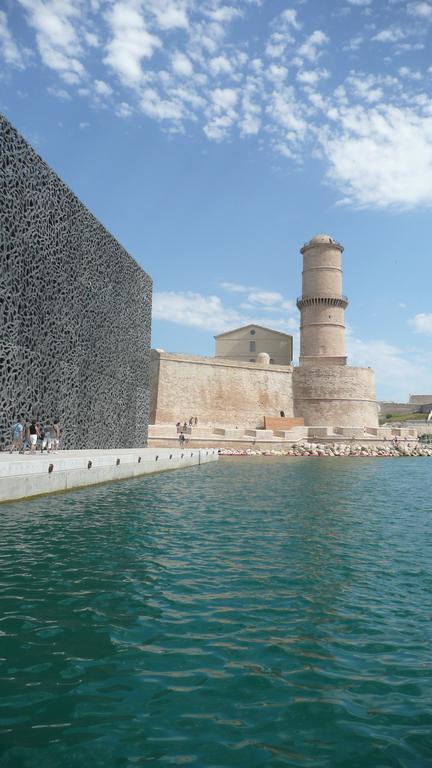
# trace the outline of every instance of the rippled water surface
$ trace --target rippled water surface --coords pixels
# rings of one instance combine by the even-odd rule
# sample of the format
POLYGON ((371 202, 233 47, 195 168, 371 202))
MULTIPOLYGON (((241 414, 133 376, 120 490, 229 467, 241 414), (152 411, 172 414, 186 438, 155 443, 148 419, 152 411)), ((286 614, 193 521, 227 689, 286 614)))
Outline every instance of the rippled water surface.
POLYGON ((273 766, 432 767, 432 461, 425 459, 236 459, 75 493, 0 506, 0 700, 0 766, 63 768, 193 764, 200 768, 273 766))

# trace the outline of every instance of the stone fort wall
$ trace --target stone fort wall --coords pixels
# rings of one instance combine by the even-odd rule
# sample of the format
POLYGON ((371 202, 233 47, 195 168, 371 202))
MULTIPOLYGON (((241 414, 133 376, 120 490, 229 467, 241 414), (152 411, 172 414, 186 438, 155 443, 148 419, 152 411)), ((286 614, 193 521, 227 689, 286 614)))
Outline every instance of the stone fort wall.
POLYGON ((227 359, 182 355, 151 350, 151 391, 150 422, 159 424, 183 422, 196 415, 200 425, 224 426, 229 425, 255 428, 264 427, 264 416, 279 416, 281 409, 287 416, 293 416, 292 377, 292 366, 281 366, 261 367, 254 363, 244 363, 227 359))
POLYGON ((138 447, 146 443, 149 405, 149 369, 152 280, 4 118, 0 115, 0 214, 1 218, 0 341, 0 450, 9 442, 11 424, 18 415, 53 419, 58 417, 64 433, 65 448, 91 448, 138 447))
POLYGON ((313 367, 308 365, 295 368, 293 375, 293 386, 295 409, 295 415, 303 417, 306 425, 335 425, 343 427, 378 427, 378 411, 375 395, 374 372, 369 368, 363 368, 339 366, 325 366, 313 367))
POLYGON ((171 424, 187 421, 190 416, 198 416, 199 425, 224 426, 229 425, 250 428, 264 427, 264 417, 279 416, 282 409, 288 417, 303 417, 307 426, 378 427, 377 405, 375 399, 374 376, 372 369, 340 366, 304 366, 296 368, 289 366, 260 366, 254 363, 245 363, 227 359, 182 355, 151 350, 151 389, 150 424, 171 424))

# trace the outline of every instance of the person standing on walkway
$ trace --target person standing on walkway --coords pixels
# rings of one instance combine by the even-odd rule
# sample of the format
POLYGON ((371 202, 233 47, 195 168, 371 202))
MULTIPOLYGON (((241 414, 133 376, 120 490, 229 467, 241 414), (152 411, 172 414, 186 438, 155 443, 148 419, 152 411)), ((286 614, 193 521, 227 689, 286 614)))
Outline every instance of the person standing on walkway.
POLYGON ((12 442, 10 452, 11 454, 14 450, 18 450, 21 454, 22 450, 24 429, 24 419, 21 417, 12 425, 11 430, 12 442))
POLYGON ((47 419, 45 423, 45 433, 42 442, 41 453, 46 448, 48 453, 52 452, 51 451, 52 443, 52 435, 51 433, 52 427, 50 419, 47 419))
POLYGON ((36 450, 37 439, 40 435, 39 428, 36 419, 32 419, 29 428, 30 454, 35 454, 36 450))
POLYGON ((39 428, 39 432, 40 446, 41 453, 43 452, 43 448, 42 447, 45 435, 45 428, 43 420, 39 420, 38 424, 39 428))
POLYGON ((23 432, 23 439, 22 450, 23 454, 25 452, 27 448, 30 448, 30 435, 29 431, 30 425, 30 421, 27 417, 25 420, 23 432))
POLYGON ((59 449, 60 437, 60 428, 58 419, 55 419, 53 422, 52 443, 52 447, 54 453, 55 452, 59 449))

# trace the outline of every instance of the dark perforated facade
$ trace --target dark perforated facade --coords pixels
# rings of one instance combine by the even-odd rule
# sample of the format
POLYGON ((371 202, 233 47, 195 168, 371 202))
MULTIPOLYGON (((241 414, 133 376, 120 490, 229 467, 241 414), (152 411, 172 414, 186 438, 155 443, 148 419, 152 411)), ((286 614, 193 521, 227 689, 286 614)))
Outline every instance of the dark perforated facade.
POLYGON ((146 444, 149 406, 149 366, 151 319, 151 279, 4 118, 0 115, 0 324, 0 447, 4 450, 10 438, 10 426, 18 415, 60 420, 65 448, 119 448, 138 447, 146 444))

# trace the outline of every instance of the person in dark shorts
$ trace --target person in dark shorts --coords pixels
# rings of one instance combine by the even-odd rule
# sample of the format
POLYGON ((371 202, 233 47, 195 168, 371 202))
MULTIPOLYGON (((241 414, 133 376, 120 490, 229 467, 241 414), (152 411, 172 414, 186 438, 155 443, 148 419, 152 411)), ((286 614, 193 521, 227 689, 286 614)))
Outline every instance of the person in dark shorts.
POLYGON ((32 419, 29 427, 29 431, 30 453, 35 455, 36 449, 37 440, 40 435, 39 428, 36 419, 32 419))

